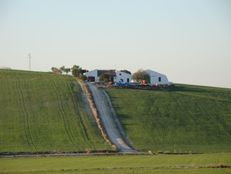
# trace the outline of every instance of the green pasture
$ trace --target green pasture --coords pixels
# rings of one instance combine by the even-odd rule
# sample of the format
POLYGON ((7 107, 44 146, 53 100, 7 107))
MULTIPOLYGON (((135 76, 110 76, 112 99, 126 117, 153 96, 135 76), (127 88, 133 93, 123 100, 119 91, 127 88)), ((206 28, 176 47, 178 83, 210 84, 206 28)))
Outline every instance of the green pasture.
POLYGON ((112 101, 113 106, 127 134, 130 141, 136 149, 146 151, 150 150, 154 152, 177 153, 199 153, 222 152, 231 152, 231 89, 216 88, 196 86, 184 85, 179 84, 169 89, 155 90, 150 91, 146 90, 120 89, 106 89, 112 101))
POLYGON ((132 156, 125 155, 119 156, 94 156, 72 157, 39 157, 35 158, 31 157, 21 158, 0 158, 0 174, 55 174, 53 173, 62 174, 72 174, 76 173, 91 174, 107 174, 105 173, 122 174, 122 173, 129 174, 144 174, 170 174, 174 173, 181 174, 185 173, 192 174, 202 174, 206 173, 213 174, 231 174, 231 168, 220 168, 223 167, 227 167, 231 165, 231 153, 220 153, 218 154, 210 154, 188 155, 160 155, 146 156, 148 155, 132 156))

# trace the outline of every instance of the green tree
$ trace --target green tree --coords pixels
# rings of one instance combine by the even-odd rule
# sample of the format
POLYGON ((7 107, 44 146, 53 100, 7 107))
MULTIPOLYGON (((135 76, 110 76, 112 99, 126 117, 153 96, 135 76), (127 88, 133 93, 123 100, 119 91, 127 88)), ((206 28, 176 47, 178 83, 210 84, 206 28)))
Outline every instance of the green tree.
POLYGON ((81 73, 82 75, 87 72, 89 71, 85 69, 81 69, 81 73))
POLYGON ((61 73, 65 72, 65 66, 62 66, 58 69, 60 69, 61 73))
POLYGON ((64 71, 67 75, 71 70, 70 68, 65 68, 64 71))
POLYGON ((75 77, 80 77, 80 75, 82 72, 82 68, 80 67, 81 66, 73 65, 72 69, 71 67, 72 75, 75 77))

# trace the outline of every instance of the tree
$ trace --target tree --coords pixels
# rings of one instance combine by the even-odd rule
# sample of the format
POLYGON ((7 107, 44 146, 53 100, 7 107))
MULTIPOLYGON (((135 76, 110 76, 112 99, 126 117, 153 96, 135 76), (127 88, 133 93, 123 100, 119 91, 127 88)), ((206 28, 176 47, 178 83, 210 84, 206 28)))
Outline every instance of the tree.
POLYGON ((150 77, 146 72, 142 70, 139 70, 132 75, 132 79, 138 82, 142 82, 140 81, 144 80, 148 83, 150 83, 150 77))
POLYGON ((53 67, 51 69, 54 74, 61 74, 61 72, 59 68, 53 67))
POLYGON ((64 71, 67 75, 71 70, 70 68, 65 68, 64 71))
POLYGON ((89 71, 85 69, 81 69, 81 73, 82 75, 87 72, 89 72, 89 71))
POLYGON ((60 67, 61 74, 63 72, 65 72, 65 66, 64 66, 60 67))
POLYGON ((81 78, 82 77, 84 73, 88 72, 88 70, 84 69, 83 70, 80 66, 76 65, 72 65, 74 66, 71 68, 72 75, 75 77, 81 78))
POLYGON ((80 75, 82 72, 82 68, 80 67, 81 66, 73 65, 72 69, 71 67, 72 75, 75 77, 80 77, 80 75))
POLYGON ((138 82, 140 82, 142 80, 143 74, 143 70, 138 70, 137 72, 133 73, 132 78, 134 80, 138 82))

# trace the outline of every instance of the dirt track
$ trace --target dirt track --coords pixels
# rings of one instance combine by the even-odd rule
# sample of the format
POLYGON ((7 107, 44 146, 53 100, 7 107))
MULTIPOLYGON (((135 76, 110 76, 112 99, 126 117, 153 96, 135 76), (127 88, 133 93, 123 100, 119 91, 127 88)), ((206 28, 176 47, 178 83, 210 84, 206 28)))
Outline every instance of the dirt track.
POLYGON ((100 117, 105 129, 107 134, 111 141, 117 148, 120 151, 118 152, 127 153, 137 153, 129 144, 125 134, 122 128, 118 119, 117 118, 113 109, 109 98, 104 90, 96 87, 94 84, 90 83, 88 83, 89 90, 91 91, 94 101, 100 117))
POLYGON ((109 97, 106 92, 102 89, 97 88, 95 85, 89 83, 87 84, 94 100, 95 104, 104 128, 106 131, 106 133, 111 142, 115 145, 117 149, 120 153, 114 152, 116 151, 94 152, 89 153, 81 152, 71 152, 65 153, 66 152, 61 153, 49 152, 26 153, 28 152, 22 153, 4 153, 0 154, 0 157, 32 157, 53 156, 92 156, 97 155, 95 156, 102 155, 117 155, 121 153, 125 153, 133 155, 139 155, 146 154, 148 153, 144 153, 138 152, 132 148, 132 147, 129 143, 126 137, 126 135, 117 117, 113 108, 109 97))

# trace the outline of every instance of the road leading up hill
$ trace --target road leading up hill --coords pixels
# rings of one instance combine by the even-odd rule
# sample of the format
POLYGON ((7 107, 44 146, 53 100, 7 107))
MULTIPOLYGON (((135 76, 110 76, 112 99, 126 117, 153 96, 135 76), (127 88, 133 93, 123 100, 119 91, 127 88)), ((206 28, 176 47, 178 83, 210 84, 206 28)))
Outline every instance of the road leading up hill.
POLYGON ((93 96, 94 101, 100 117, 107 133, 111 141, 117 148, 120 152, 127 153, 134 153, 137 152, 133 149, 131 147, 126 139, 126 136, 114 112, 109 98, 104 90, 97 87, 93 84, 92 83, 88 83, 89 88, 93 96))

